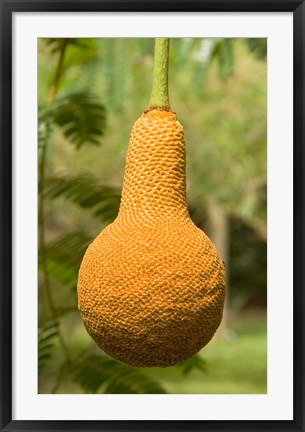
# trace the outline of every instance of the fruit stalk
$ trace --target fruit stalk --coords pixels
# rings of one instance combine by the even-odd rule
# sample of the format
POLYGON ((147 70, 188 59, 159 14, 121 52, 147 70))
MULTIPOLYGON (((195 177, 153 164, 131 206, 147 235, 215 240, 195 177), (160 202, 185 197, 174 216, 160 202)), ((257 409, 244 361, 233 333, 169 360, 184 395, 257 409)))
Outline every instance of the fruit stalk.
POLYGON ((148 110, 158 109, 168 111, 170 111, 170 105, 168 91, 168 75, 169 53, 169 38, 155 38, 155 51, 154 62, 153 81, 152 92, 148 110))

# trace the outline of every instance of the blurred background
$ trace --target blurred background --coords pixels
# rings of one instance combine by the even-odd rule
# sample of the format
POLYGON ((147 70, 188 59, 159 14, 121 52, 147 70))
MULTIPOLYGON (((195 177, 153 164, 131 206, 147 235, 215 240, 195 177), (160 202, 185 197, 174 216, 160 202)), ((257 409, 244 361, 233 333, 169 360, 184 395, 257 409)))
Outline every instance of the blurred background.
POLYGON ((119 205, 129 135, 133 124, 148 106, 152 82, 154 39, 80 39, 38 39, 38 106, 39 182, 39 312, 38 346, 39 393, 216 393, 221 394, 244 393, 267 393, 267 328, 266 323, 267 267, 266 195, 267 133, 267 39, 171 39, 169 81, 171 107, 185 130, 187 161, 187 193, 189 210, 194 223, 207 233, 216 245, 226 268, 228 291, 223 322, 212 341, 192 359, 170 368, 132 368, 110 358, 99 349, 86 332, 77 309, 76 289, 78 269, 87 246, 116 216, 119 205))

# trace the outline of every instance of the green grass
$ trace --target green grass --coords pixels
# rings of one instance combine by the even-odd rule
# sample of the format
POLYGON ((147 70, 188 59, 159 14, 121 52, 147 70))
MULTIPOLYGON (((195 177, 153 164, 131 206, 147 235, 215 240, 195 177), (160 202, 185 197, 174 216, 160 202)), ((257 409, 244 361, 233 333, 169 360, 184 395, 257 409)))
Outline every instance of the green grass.
POLYGON ((198 370, 194 370, 185 376, 175 367, 165 369, 155 368, 145 371, 161 383, 169 393, 177 394, 262 394, 267 392, 267 344, 266 317, 263 315, 245 316, 232 321, 230 325, 232 332, 231 338, 226 340, 215 338, 200 352, 200 356, 206 360, 206 372, 202 372, 198 370))

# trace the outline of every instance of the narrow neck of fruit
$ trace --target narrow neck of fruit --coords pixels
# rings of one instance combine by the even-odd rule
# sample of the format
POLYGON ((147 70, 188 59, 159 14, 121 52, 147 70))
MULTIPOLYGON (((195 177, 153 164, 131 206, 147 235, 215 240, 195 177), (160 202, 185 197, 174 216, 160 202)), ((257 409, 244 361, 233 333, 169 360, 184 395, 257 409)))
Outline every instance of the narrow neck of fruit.
POLYGON ((170 111, 170 107, 168 91, 168 75, 169 53, 169 38, 155 38, 155 49, 154 64, 153 79, 152 92, 150 101, 148 109, 150 110, 157 109, 161 110, 170 111))
POLYGON ((133 221, 140 220, 150 224, 155 222, 175 220, 180 217, 185 218, 187 213, 186 200, 185 167, 185 145, 182 127, 173 112, 156 109, 144 112, 140 119, 134 125, 131 134, 126 160, 124 180, 120 210, 120 215, 133 221))

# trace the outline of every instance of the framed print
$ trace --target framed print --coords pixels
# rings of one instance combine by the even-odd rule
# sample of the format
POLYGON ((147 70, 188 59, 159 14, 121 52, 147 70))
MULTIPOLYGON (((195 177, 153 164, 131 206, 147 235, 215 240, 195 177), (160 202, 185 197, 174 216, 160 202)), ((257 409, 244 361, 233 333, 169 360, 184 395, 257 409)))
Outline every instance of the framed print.
POLYGON ((270 430, 304 431, 304 298, 303 294, 304 76, 304 1, 141 2, 1 1, 1 131, 1 214, 1 430, 270 430))

